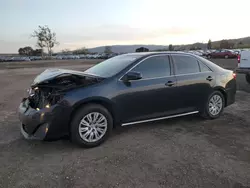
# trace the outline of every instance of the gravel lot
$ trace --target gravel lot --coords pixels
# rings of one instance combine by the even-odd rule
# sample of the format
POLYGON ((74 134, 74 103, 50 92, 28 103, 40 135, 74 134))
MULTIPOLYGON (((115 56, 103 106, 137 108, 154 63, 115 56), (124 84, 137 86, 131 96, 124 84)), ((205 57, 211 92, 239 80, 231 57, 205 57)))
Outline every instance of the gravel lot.
MULTIPOLYGON (((35 75, 43 71, 45 66, 35 66, 35 68, 24 68, 29 65, 6 67, 0 65, 0 84, 1 88, 0 97, 0 187, 6 188, 11 187, 32 187, 36 188, 53 187, 137 187, 141 188, 172 187, 208 187, 242 188, 250 187, 250 86, 246 83, 243 75, 237 75, 238 89, 236 103, 225 109, 222 117, 216 120, 204 120, 197 116, 191 116, 162 121, 125 127, 115 130, 109 140, 99 147, 90 149, 77 148, 66 139, 52 142, 28 141, 23 139, 19 132, 19 123, 16 111, 22 97, 26 95, 26 91, 35 75)), ((70 62, 64 62, 62 67, 78 70, 83 70, 92 65, 93 62, 78 61, 80 63, 70 62)), ((233 70, 237 65, 235 60, 214 60, 217 64, 233 70)), ((51 67, 60 63, 47 63, 45 67, 51 67)))

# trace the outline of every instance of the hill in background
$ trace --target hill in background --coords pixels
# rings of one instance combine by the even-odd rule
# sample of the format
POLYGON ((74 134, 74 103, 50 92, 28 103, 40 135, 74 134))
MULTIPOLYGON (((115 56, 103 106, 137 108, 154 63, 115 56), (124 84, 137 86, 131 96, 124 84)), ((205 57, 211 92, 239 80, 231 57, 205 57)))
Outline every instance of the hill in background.
MULTIPOLYGON (((233 39, 229 39, 217 41, 212 41, 212 49, 227 48, 232 48, 236 49, 245 48, 249 48, 250 50, 250 37, 245 37, 243 38, 233 39), (226 41, 230 47, 222 47, 221 44, 222 41, 226 41)), ((115 53, 131 53, 136 51, 136 49, 141 47, 148 48, 150 52, 151 51, 164 51, 168 50, 169 46, 169 44, 165 45, 111 45, 111 51, 115 53)), ((201 49, 206 50, 207 48, 207 43, 195 43, 193 44, 173 45, 173 49, 176 50, 184 50, 201 49)), ((105 49, 106 46, 99 46, 101 47, 90 48, 89 47, 88 52, 93 53, 102 53, 106 50, 105 49)), ((14 56, 18 55, 18 53, 10 54, 2 54, 0 53, 1 56, 14 56)), ((78 50, 75 50, 71 51, 66 52, 68 53, 73 53, 77 51, 78 50)), ((62 51, 55 54, 60 54, 65 53, 62 51)))
MULTIPOLYGON (((150 51, 163 50, 168 50, 169 45, 113 45, 111 46, 112 52, 117 53, 128 53, 135 52, 136 49, 142 47, 148 48, 150 51)), ((243 37, 245 38, 231 39, 227 39, 228 43, 233 44, 233 48, 250 48, 250 37, 243 37)), ((174 49, 177 50, 189 50, 195 47, 195 48, 202 49, 207 49, 207 43, 193 43, 195 44, 178 45, 174 45, 174 49)), ((104 52, 105 48, 105 46, 99 46, 101 47, 97 47, 88 49, 90 53, 100 53, 104 52)), ((219 48, 220 46, 221 40, 219 41, 212 41, 212 48, 219 48)))
MULTIPOLYGON (((112 48, 112 52, 117 53, 128 53, 135 52, 136 49, 142 47, 148 48, 151 52, 152 51, 160 49, 168 49, 168 46, 160 45, 112 45, 111 48, 112 48)), ((104 52, 105 48, 105 46, 99 46, 101 47, 91 48, 87 50, 90 52, 100 53, 104 52)))

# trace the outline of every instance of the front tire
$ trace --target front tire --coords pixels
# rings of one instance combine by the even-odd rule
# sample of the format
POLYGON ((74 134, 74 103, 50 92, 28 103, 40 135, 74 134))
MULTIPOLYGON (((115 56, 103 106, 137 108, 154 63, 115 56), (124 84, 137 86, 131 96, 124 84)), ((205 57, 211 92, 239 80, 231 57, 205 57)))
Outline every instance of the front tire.
POLYGON ((225 104, 225 100, 223 94, 219 91, 214 91, 209 97, 207 101, 204 109, 202 114, 200 115, 206 119, 215 119, 219 117, 223 111, 225 104))
POLYGON ((246 74, 245 78, 246 76, 246 81, 247 81, 249 85, 250 83, 250 74, 246 74))
POLYGON ((111 132, 113 128, 113 119, 111 115, 108 110, 101 105, 97 104, 89 104, 85 106, 84 106, 77 111, 74 116, 71 122, 70 133, 72 142, 82 147, 86 147, 88 148, 95 147, 101 144, 107 139, 111 132))
POLYGON ((230 57, 227 55, 225 55, 225 59, 228 59, 230 57))

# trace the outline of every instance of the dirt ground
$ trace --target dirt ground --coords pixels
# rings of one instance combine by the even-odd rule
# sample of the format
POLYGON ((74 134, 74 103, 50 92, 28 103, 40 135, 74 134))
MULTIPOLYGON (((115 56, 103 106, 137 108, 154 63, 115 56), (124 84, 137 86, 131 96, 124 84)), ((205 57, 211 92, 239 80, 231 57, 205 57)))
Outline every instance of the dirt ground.
MULTIPOLYGON (((236 103, 225 109, 221 118, 214 120, 204 120, 197 116, 191 116, 156 122, 124 127, 114 131, 109 140, 99 147, 90 149, 78 148, 66 139, 52 142, 28 141, 22 138, 20 134, 17 113, 17 108, 22 97, 26 96, 26 90, 36 75, 48 67, 59 66, 82 71, 94 63, 81 61, 80 63, 72 62, 49 64, 32 68, 16 67, 9 69, 0 67, 0 84, 1 88, 0 97, 0 187, 6 188, 21 187, 29 188, 60 187, 77 187, 81 188, 90 187, 134 187, 138 188, 175 187, 205 187, 246 188, 250 186, 250 85, 245 82, 244 75, 237 75, 238 89, 236 99, 236 103)), ((212 60, 217 64, 233 70, 237 65, 235 60, 212 60)))

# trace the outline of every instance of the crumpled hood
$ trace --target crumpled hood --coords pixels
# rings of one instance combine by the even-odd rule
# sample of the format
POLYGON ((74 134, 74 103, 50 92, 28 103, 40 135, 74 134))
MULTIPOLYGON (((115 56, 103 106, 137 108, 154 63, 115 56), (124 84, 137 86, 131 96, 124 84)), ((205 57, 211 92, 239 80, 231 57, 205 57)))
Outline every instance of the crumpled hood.
POLYGON ((60 75, 65 74, 70 74, 82 76, 86 76, 86 74, 84 74, 84 73, 80 71, 77 71, 65 69, 49 68, 51 69, 47 69, 36 77, 33 82, 32 85, 33 86, 41 83, 52 79, 60 75))

